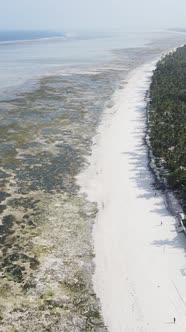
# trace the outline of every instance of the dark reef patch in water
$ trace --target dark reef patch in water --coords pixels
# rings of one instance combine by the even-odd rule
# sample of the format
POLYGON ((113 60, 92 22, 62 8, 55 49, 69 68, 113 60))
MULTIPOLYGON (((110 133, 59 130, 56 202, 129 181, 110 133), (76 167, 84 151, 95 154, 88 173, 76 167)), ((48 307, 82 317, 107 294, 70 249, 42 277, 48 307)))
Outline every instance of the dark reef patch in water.
POLYGON ((3 202, 6 198, 10 196, 11 195, 6 192, 0 191, 0 202, 3 202))

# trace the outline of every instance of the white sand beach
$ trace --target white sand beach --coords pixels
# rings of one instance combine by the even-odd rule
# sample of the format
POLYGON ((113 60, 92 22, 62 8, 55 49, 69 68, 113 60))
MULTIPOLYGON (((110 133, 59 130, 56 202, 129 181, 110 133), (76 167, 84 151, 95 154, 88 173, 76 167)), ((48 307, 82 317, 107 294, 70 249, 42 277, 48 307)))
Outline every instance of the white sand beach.
POLYGON ((145 113, 145 93, 149 86, 150 79, 155 63, 142 66, 131 73, 126 84, 114 95, 114 106, 110 109, 105 110, 102 122, 96 135, 89 168, 81 174, 78 179, 83 191, 87 193, 89 200, 98 202, 99 210, 94 228, 95 262, 94 286, 97 295, 100 299, 105 323, 108 327, 109 332, 161 332, 170 331, 179 332, 186 331, 186 237, 182 234, 177 234, 175 220, 166 209, 163 197, 159 191, 154 196, 153 179, 147 167, 147 150, 143 140, 144 136, 146 118, 145 113), (175 325, 172 319, 176 318, 175 325))

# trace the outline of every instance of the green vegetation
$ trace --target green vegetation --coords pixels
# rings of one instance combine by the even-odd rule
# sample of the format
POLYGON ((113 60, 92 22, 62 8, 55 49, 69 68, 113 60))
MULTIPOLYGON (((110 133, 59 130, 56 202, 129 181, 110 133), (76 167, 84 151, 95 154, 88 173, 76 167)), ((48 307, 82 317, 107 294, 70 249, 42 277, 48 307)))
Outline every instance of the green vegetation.
POLYGON ((186 45, 179 48, 174 52, 167 55, 159 61, 153 75, 152 81, 149 94, 149 134, 150 142, 156 165, 159 172, 160 176, 166 180, 168 187, 176 191, 177 195, 182 201, 184 209, 186 209, 186 45))

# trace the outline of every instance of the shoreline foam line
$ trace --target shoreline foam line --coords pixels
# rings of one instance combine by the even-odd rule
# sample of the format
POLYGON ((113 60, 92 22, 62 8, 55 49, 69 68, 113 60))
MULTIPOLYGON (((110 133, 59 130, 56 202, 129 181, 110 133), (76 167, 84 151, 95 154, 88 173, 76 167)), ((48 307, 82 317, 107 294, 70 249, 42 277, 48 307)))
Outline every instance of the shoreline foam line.
POLYGON ((99 210, 94 228, 95 264, 94 287, 97 295, 100 299, 105 322, 110 332, 134 332, 139 331, 143 332, 172 331, 181 332, 186 330, 186 264, 185 257, 186 243, 184 234, 177 234, 174 219, 167 210, 164 203, 163 197, 159 192, 155 197, 153 186, 153 177, 148 168, 148 159, 147 148, 144 143, 146 121, 145 94, 149 86, 155 62, 138 68, 129 75, 128 82, 124 87, 115 94, 113 109, 105 112, 95 140, 89 167, 79 175, 78 180, 82 191, 87 193, 88 199, 98 203, 99 210), (172 322, 175 316, 177 323, 172 322))
POLYGON ((65 40, 66 38, 66 36, 54 36, 52 37, 44 37, 29 39, 24 39, 10 40, 0 41, 0 46, 3 45, 1 46, 5 45, 4 46, 11 44, 25 44, 30 43, 50 41, 61 40, 65 40))

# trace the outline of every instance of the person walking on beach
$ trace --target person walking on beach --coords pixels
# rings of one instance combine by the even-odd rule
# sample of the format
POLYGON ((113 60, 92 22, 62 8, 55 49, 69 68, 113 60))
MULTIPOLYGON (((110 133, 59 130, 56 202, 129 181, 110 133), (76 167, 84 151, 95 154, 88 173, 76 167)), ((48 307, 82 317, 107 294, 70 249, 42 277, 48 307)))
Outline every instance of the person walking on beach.
POLYGON ((173 319, 175 325, 176 320, 175 316, 173 319))

